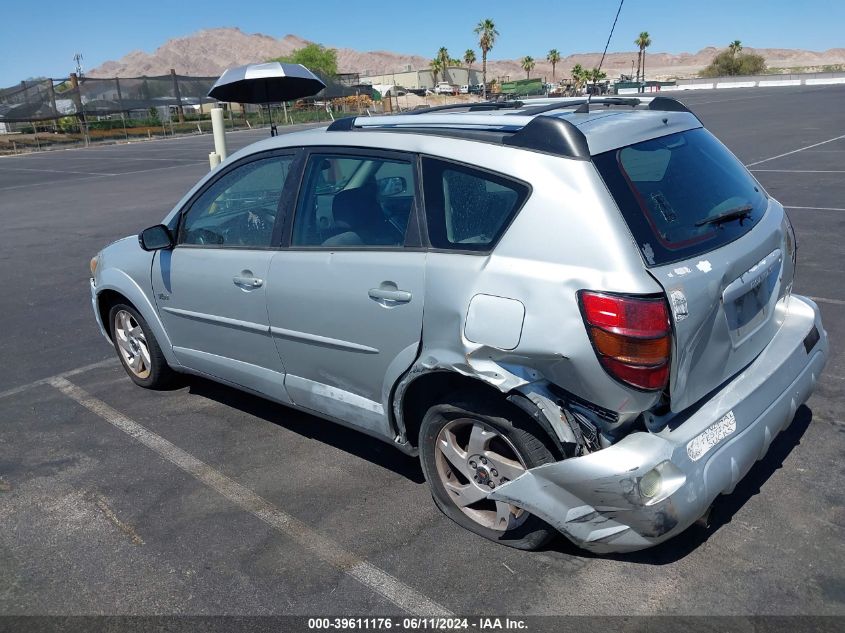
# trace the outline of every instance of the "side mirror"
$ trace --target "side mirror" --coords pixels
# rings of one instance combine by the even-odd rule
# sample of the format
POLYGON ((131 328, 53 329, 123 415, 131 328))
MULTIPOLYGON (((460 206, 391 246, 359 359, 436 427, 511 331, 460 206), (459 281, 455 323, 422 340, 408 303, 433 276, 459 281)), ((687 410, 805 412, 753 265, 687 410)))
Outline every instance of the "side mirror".
POLYGON ((382 196, 392 196, 404 193, 407 189, 407 182, 404 177, 396 176, 388 177, 377 180, 378 193, 382 196))
POLYGON ((160 224, 145 229, 139 234, 138 239, 141 248, 146 251, 152 251, 172 248, 174 245, 174 239, 168 227, 162 224, 160 224))

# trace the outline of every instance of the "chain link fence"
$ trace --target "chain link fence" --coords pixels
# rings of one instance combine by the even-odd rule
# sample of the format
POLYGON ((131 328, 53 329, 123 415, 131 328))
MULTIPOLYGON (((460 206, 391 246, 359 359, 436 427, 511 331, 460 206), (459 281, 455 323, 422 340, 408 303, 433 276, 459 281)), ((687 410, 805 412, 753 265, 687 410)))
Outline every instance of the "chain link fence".
POLYGON ((219 105, 224 108, 227 128, 231 130, 270 126, 270 121, 277 125, 332 121, 335 115, 358 114, 374 107, 372 87, 357 85, 357 74, 323 79, 328 87, 315 97, 286 104, 259 105, 220 103, 206 95, 218 77, 197 77, 177 75, 173 72, 165 76, 122 78, 79 78, 72 74, 67 78, 24 81, 16 86, 0 90, 0 155, 111 142, 158 138, 189 134, 211 133, 210 109, 219 105))

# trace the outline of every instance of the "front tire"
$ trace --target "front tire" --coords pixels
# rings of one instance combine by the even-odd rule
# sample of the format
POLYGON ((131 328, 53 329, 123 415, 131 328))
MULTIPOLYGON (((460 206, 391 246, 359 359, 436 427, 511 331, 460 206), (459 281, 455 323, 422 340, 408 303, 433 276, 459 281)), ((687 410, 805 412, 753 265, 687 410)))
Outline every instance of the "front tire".
POLYGON ((533 550, 541 547, 556 535, 556 531, 541 519, 516 506, 486 499, 487 494, 496 487, 517 477, 528 469, 557 460, 542 439, 541 432, 524 419, 520 412, 506 404, 473 403, 456 401, 432 406, 422 420, 419 443, 421 464, 435 503, 445 515, 463 527, 490 540, 518 549, 533 550))
POLYGON ((166 361, 159 345, 147 323, 134 307, 127 304, 116 304, 109 310, 109 320, 111 337, 116 353, 129 377, 139 386, 150 389, 163 389, 171 385, 175 374, 166 361))

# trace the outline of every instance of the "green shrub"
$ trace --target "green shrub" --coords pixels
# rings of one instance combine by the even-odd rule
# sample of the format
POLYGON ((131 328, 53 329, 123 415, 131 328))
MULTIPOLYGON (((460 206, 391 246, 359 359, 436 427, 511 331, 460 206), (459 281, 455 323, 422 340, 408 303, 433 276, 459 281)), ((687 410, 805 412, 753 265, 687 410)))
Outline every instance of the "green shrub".
POLYGON ((740 75, 756 75, 764 73, 766 68, 765 59, 760 55, 753 53, 740 52, 736 54, 729 50, 725 50, 717 54, 709 66, 699 73, 703 77, 737 76, 740 75))
POLYGON ((290 55, 277 58, 270 60, 284 62, 301 64, 313 72, 317 72, 326 76, 332 76, 337 74, 337 51, 331 48, 327 48, 321 45, 312 43, 302 48, 294 50, 290 55))

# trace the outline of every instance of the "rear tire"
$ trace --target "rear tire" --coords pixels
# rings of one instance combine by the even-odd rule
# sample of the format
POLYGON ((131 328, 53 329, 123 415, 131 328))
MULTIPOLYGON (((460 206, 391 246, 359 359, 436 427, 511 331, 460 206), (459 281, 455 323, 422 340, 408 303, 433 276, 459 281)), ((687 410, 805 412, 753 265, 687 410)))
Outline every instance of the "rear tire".
POLYGON ((557 535, 556 530, 537 517, 518 507, 485 499, 486 495, 495 487, 513 479, 525 470, 557 460, 542 438, 542 432, 531 425, 518 410, 504 403, 455 402, 439 404, 430 408, 422 421, 419 442, 421 464, 435 503, 445 515, 466 529, 498 543, 524 550, 537 550, 557 535))
POLYGON ((108 317, 111 337, 116 353, 129 377, 139 386, 155 390, 167 388, 173 383, 175 372, 169 367, 157 342, 147 323, 134 307, 122 302, 111 307, 108 317))

